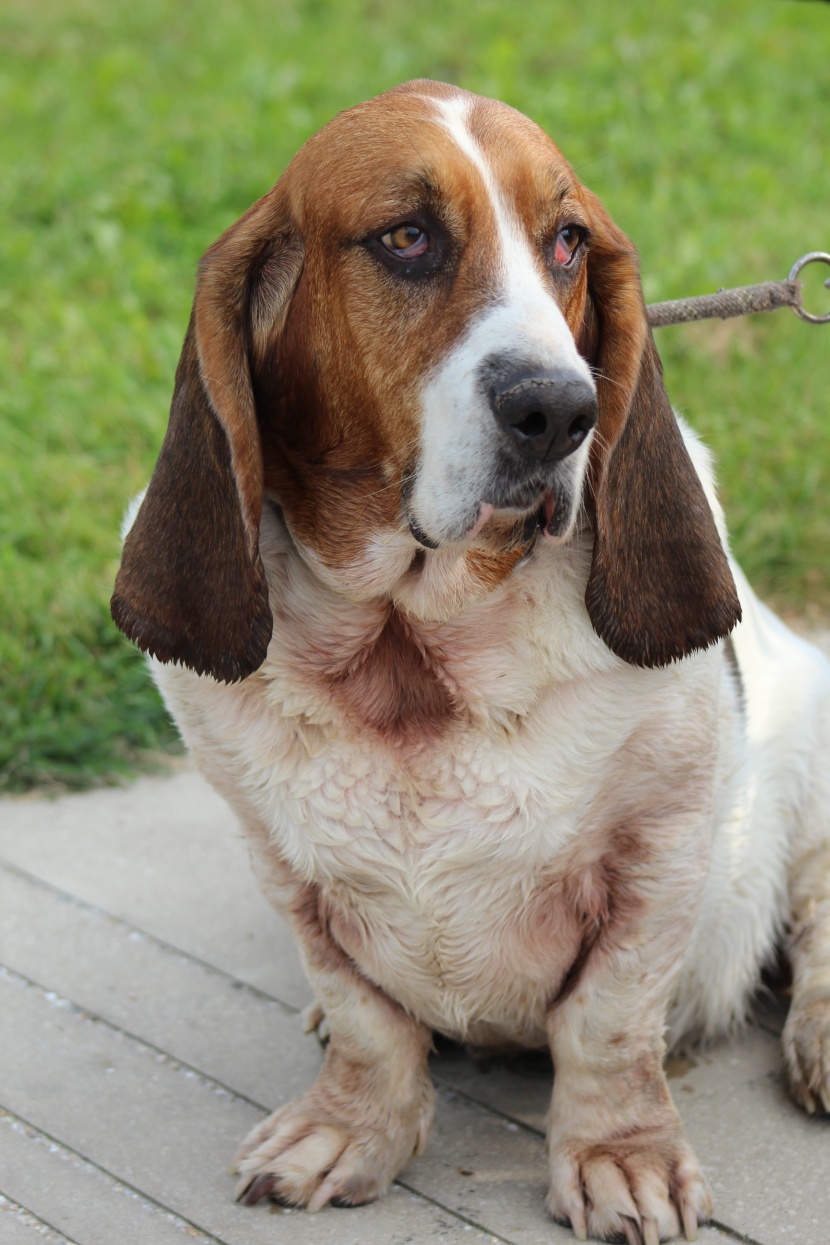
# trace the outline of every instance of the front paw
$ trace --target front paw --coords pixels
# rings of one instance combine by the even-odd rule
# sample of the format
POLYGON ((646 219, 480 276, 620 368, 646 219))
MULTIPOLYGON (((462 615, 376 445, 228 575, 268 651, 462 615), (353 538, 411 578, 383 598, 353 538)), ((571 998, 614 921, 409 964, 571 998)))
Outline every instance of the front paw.
POLYGON ((624 1240, 629 1245, 655 1245, 684 1231, 688 1241, 697 1240, 697 1226, 712 1214, 712 1198, 694 1155, 681 1136, 678 1128, 669 1132, 648 1129, 623 1138, 593 1143, 585 1139, 560 1141, 551 1148, 551 1187, 546 1206, 555 1220, 570 1224, 578 1240, 586 1240, 588 1235, 604 1240, 624 1240))
POLYGON ((799 1104, 812 1114, 818 1111, 830 1112, 830 997, 818 997, 809 1002, 795 998, 783 1031, 783 1047, 792 1095, 799 1104))
POLYGON ((379 1101, 377 1087, 367 1088, 365 1075, 356 1070, 353 1084, 328 1084, 325 1072, 310 1091, 271 1115, 249 1134, 235 1162, 240 1179, 236 1199, 250 1205, 266 1199, 316 1212, 327 1205, 355 1206, 371 1202, 385 1193, 394 1178, 414 1154, 420 1154, 425 1147, 434 1112, 434 1091, 427 1080, 407 1102, 379 1101))

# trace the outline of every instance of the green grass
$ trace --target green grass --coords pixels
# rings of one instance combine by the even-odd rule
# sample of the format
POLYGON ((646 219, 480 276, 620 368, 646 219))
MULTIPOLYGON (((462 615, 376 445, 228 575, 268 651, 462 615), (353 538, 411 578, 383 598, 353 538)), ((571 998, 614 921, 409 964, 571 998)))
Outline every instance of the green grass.
MULTIPOLYGON (((195 263, 206 246, 274 181, 297 146, 336 111, 408 77, 430 75, 502 98, 530 114, 548 130, 640 248, 647 298, 657 300, 785 275, 793 259, 808 249, 830 249, 830 6, 783 0, 736 0, 694 5, 546 0, 433 0, 409 5, 383 0, 238 1, 5 0, 0 16, 0 355, 0 619, 0 785, 81 784, 126 771, 150 749, 169 748, 174 735, 138 657, 115 632, 107 617, 122 508, 149 476, 165 425, 173 374, 188 314, 195 263)), ((830 611, 827 559, 830 548, 830 329, 811 328, 781 312, 749 321, 664 330, 659 337, 672 399, 715 448, 736 551, 761 591, 788 609, 830 611)), ((818 279, 811 297, 830 305, 818 279)))

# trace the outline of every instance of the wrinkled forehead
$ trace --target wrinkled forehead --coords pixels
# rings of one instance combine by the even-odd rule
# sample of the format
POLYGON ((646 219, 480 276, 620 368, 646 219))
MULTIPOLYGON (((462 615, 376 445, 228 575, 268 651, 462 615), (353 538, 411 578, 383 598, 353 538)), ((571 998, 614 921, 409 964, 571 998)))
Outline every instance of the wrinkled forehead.
POLYGON ((436 199, 461 214, 474 212, 476 205, 494 193, 528 219, 567 199, 579 202, 579 184, 558 148, 537 125, 509 106, 441 84, 425 82, 408 84, 340 114, 307 142, 285 172, 292 207, 300 223, 322 221, 347 233, 390 221, 396 216, 436 199))

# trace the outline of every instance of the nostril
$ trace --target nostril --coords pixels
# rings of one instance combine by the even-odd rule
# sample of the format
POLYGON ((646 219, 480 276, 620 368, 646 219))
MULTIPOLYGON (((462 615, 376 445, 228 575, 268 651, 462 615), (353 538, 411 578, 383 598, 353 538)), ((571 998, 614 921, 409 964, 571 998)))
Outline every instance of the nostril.
POLYGON ((568 436, 575 447, 581 444, 592 429, 595 422, 593 415, 585 414, 574 419, 568 428, 568 436))
POLYGON ((547 431, 548 425, 547 417, 541 411, 532 411, 519 422, 513 425, 514 429, 521 433, 524 436, 529 438, 541 436, 547 431))

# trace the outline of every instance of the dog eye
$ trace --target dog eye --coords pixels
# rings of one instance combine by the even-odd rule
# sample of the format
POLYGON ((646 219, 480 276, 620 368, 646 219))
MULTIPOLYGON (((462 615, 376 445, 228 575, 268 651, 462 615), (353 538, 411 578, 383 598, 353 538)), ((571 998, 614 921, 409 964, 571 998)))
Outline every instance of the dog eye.
POLYGON ((571 225, 560 230, 556 237, 554 256, 556 262, 563 266, 568 266, 572 261, 584 237, 584 232, 579 226, 571 225))
POLYGON ((405 223, 397 226, 380 237, 380 242, 391 254, 404 259, 413 259, 425 254, 429 246, 429 238, 427 234, 420 226, 410 223, 405 223))

